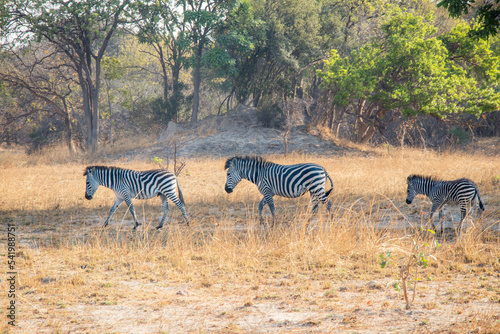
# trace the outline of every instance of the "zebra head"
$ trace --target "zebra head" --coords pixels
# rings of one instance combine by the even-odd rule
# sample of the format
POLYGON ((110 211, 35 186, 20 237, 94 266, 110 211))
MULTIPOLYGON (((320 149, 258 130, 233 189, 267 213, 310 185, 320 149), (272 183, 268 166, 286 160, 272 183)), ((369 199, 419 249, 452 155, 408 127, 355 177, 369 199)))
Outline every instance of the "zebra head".
POLYGON ((236 158, 231 158, 226 161, 225 167, 228 171, 227 172, 227 178, 225 186, 225 191, 230 194, 233 190, 241 180, 242 178, 241 174, 236 165, 236 158))
POLYGON ((413 200, 418 193, 417 191, 417 187, 416 183, 417 183, 419 179, 414 175, 411 175, 407 177, 407 195, 406 202, 407 204, 411 204, 413 200))
POLYGON ((86 181, 86 187, 85 198, 90 201, 93 197, 99 186, 99 182, 95 176, 95 167, 87 167, 83 175, 87 176, 86 181))

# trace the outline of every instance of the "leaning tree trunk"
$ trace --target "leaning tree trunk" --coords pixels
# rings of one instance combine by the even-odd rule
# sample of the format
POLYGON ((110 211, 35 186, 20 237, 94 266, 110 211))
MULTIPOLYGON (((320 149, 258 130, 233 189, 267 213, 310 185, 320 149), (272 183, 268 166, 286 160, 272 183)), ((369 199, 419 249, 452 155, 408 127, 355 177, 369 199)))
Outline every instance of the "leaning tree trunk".
POLYGON ((375 128, 373 122, 370 121, 372 115, 373 105, 365 109, 366 100, 362 100, 358 105, 357 116, 358 114, 357 120, 357 124, 356 128, 357 132, 357 142, 362 144, 366 144, 373 136, 375 132, 375 128))

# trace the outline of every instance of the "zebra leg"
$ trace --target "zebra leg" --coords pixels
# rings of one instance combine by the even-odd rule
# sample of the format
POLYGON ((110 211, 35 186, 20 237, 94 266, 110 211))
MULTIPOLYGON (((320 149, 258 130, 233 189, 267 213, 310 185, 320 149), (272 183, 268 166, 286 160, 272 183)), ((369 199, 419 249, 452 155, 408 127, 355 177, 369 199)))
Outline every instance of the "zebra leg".
POLYGON ((438 222, 440 225, 440 229, 441 227, 440 233, 443 234, 444 232, 444 215, 443 210, 444 212, 444 207, 441 207, 439 211, 438 218, 438 222))
POLYGON ((262 215, 262 211, 264 207, 267 202, 265 198, 266 197, 264 197, 259 204, 258 208, 259 212, 259 219, 261 224, 265 223, 264 222, 263 216, 262 215))
POLYGON ((429 216, 429 223, 430 221, 432 223, 432 227, 435 232, 436 230, 436 225, 434 223, 434 213, 436 212, 437 206, 438 205, 433 204, 431 208, 431 210, 429 216))
POLYGON ((124 199, 133 217, 135 223, 134 230, 140 225, 136 217, 135 211, 132 203, 132 199, 128 197, 124 199))
POLYGON ((103 225, 103 228, 107 226, 111 217, 116 210, 123 201, 123 199, 117 197, 114 204, 110 210, 109 214, 103 225))
POLYGON ((161 220, 159 225, 155 228, 159 229, 163 227, 164 222, 166 219, 168 214, 169 208, 168 200, 166 196, 162 194, 160 194, 160 197, 162 201, 163 211, 163 216, 161 220))
POLYGON ((313 215, 317 213, 319 204, 319 199, 316 197, 314 197, 312 201, 313 205, 312 209, 312 213, 313 215))
POLYGON ((171 194, 169 194, 168 197, 180 210, 186 222, 187 226, 189 226, 189 221, 186 213, 184 204, 183 204, 177 196, 173 193, 171 194))
POLYGON ((320 200, 322 204, 328 203, 327 204, 327 213, 331 212, 332 204, 331 202, 323 191, 323 193, 320 197, 320 200))
POLYGON ((331 201, 328 200, 327 203, 327 212, 329 213, 331 211, 332 205, 331 201))
POLYGON ((272 197, 269 198, 267 202, 269 207, 272 214, 272 225, 274 228, 275 220, 275 207, 274 202, 272 197))
POLYGON ((466 205, 461 205, 460 209, 461 213, 461 217, 457 230, 457 234, 458 236, 461 232, 462 226, 463 221, 464 221, 468 211, 466 205))

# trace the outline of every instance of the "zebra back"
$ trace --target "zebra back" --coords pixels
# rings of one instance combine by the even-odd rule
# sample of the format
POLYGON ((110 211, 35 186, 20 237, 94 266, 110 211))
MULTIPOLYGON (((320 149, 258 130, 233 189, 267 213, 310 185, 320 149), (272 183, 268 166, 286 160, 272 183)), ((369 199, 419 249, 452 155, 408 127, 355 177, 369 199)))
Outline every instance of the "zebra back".
POLYGON ((164 170, 158 170, 138 171, 110 166, 90 166, 86 168, 84 175, 91 173, 100 184, 117 192, 128 195, 132 197, 147 199, 155 196, 161 193, 165 194, 175 190, 176 186, 179 192, 179 197, 183 199, 174 173, 164 170))
POLYGON ((479 196, 479 191, 477 185, 472 180, 465 178, 455 179, 457 180, 446 181, 432 176, 410 175, 407 179, 408 185, 412 187, 417 193, 421 193, 429 197, 434 202, 442 203, 449 202, 457 203, 461 201, 468 202, 472 201, 477 195, 480 207, 483 206, 479 196))
POLYGON ((225 170, 233 166, 240 174, 244 178, 260 186, 264 184, 268 186, 274 194, 287 197, 298 197, 308 190, 313 194, 323 193, 327 176, 330 180, 332 187, 328 192, 324 193, 326 197, 330 194, 333 188, 333 182, 324 168, 316 164, 309 163, 289 165, 282 165, 271 162, 259 157, 234 157, 227 160, 225 166, 225 170))

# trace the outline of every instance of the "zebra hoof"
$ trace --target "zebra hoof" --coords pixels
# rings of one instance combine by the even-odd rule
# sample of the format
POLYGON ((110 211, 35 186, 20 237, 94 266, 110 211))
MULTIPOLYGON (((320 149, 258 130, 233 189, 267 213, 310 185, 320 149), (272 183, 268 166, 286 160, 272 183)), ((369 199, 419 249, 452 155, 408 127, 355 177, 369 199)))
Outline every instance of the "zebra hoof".
POLYGON ((157 230, 161 229, 163 226, 164 225, 160 225, 156 227, 157 230))

